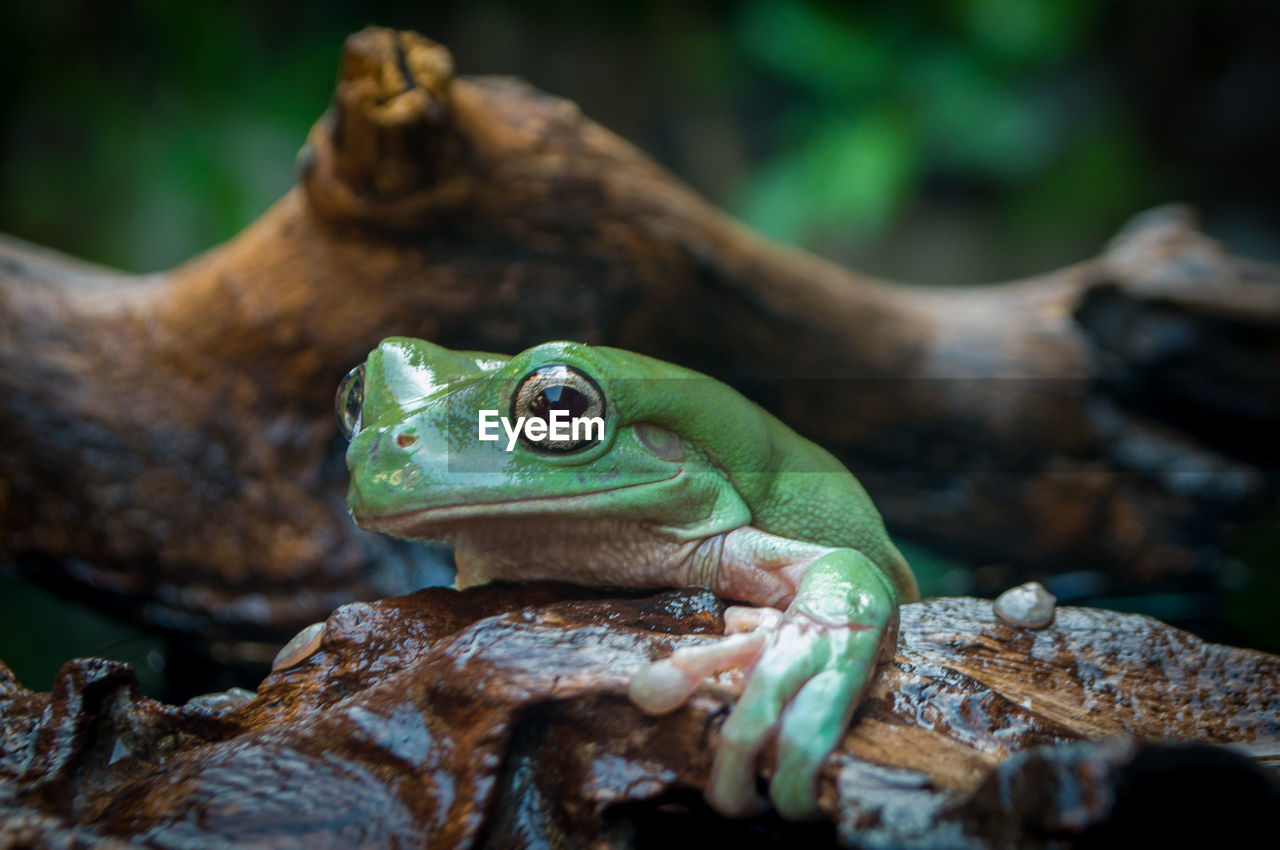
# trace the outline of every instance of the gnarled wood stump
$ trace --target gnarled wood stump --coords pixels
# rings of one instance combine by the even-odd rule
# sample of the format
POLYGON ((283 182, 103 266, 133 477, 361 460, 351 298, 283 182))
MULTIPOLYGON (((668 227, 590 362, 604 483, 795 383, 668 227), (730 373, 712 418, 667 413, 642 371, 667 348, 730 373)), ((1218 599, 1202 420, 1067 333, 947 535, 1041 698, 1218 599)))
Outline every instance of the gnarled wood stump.
POLYGON ((1280 289, 1275 268, 1231 256, 1176 210, 1139 218, 1100 257, 1035 279, 966 289, 910 287, 871 279, 760 239, 720 213, 628 144, 584 118, 573 105, 509 80, 455 77, 447 50, 413 34, 371 28, 348 40, 331 111, 316 125, 301 158, 301 184, 236 239, 165 274, 127 277, 10 241, 0 242, 0 553, 46 584, 154 625, 222 640, 277 639, 348 600, 406 592, 428 580, 413 549, 357 532, 343 513, 345 475, 331 410, 333 390, 341 376, 387 334, 419 335, 450 346, 511 352, 552 337, 611 344, 674 360, 732 382, 850 462, 896 531, 967 558, 1000 560, 1026 572, 1091 567, 1127 586, 1214 567, 1221 544, 1275 500, 1280 449, 1280 289))

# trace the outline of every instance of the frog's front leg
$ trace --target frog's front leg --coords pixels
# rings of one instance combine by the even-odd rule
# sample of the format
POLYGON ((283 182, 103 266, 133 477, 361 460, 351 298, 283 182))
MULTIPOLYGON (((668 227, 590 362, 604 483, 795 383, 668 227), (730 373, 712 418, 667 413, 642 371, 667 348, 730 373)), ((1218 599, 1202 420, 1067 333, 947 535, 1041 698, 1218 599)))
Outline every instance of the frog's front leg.
POLYGON ((897 595, 878 567, 861 552, 785 539, 747 527, 724 535, 714 580, 708 583, 720 595, 784 609, 732 607, 725 612, 727 638, 714 644, 684 648, 638 672, 631 685, 631 698, 643 709, 658 714, 683 704, 702 680, 715 671, 735 667, 749 671, 746 687, 723 727, 706 797, 717 810, 730 815, 750 815, 763 805, 755 791, 756 761, 768 742, 776 740, 776 767, 768 793, 781 815, 797 820, 817 814, 817 777, 825 756, 836 747, 872 674, 888 627, 896 619, 897 595))

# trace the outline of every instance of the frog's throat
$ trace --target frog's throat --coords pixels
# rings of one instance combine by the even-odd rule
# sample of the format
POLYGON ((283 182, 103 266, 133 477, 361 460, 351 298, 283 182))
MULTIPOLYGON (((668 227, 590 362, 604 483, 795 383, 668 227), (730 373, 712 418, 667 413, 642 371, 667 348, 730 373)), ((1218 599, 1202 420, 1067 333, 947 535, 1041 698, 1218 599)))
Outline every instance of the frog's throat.
POLYGON ((357 522, 362 528, 403 538, 422 539, 437 537, 456 524, 481 517, 527 517, 551 514, 560 516, 571 515, 580 508, 583 516, 599 516, 598 496, 674 481, 685 471, 681 469, 666 477, 581 493, 428 507, 384 516, 362 517, 357 522))

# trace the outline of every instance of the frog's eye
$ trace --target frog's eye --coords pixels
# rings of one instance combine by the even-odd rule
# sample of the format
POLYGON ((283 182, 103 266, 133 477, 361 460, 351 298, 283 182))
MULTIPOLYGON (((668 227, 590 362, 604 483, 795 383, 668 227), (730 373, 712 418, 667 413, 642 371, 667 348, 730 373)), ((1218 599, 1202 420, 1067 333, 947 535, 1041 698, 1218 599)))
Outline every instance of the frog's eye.
POLYGON ((541 420, 547 424, 545 429, 537 428, 531 434, 528 423, 523 430, 527 444, 536 449, 555 452, 570 452, 598 442, 604 437, 605 406, 603 393, 591 378, 575 368, 562 364, 547 364, 524 377, 517 389, 512 404, 512 419, 541 420), (533 439, 538 433, 545 433, 545 438, 533 439))
POLYGON ((350 371, 339 384, 335 399, 335 404, 339 427, 343 435, 349 440, 360 430, 362 409, 364 397, 364 365, 363 363, 350 371))

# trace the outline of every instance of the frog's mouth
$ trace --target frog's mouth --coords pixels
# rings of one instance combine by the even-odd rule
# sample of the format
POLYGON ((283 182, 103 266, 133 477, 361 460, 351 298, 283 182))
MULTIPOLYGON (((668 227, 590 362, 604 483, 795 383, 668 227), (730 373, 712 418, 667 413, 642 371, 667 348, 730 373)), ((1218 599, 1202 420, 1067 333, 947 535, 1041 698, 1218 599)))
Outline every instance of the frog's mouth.
MULTIPOLYGON (((608 509, 602 509, 599 500, 600 496, 669 482, 681 476, 685 470, 681 469, 668 476, 656 479, 581 493, 427 507, 394 514, 359 518, 356 523, 364 529, 409 539, 445 539, 452 528, 464 524, 472 524, 479 518, 507 519, 546 516, 568 519, 599 519, 609 516, 608 509)), ((644 518, 620 516, 616 518, 644 518)))

